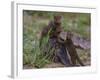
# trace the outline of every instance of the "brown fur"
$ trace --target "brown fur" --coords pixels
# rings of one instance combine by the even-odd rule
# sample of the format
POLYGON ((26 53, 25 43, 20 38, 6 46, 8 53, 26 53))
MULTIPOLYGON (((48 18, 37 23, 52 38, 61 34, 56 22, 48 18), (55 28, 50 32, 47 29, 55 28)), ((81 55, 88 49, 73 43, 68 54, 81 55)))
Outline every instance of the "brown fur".
POLYGON ((74 67, 76 65, 76 61, 78 61, 81 66, 85 66, 84 65, 78 55, 75 47, 71 39, 71 32, 68 32, 67 34, 66 47, 68 51, 71 58, 72 64, 74 67))
POLYGON ((62 31, 61 24, 61 18, 63 17, 59 16, 54 16, 54 19, 53 20, 49 22, 47 26, 43 28, 41 35, 41 37, 42 37, 46 36, 50 29, 51 29, 50 37, 55 37, 62 31))
POLYGON ((61 21, 62 17, 60 16, 54 16, 53 20, 49 22, 47 26, 44 27, 41 33, 40 42, 40 47, 41 45, 42 42, 41 42, 44 36, 45 37, 48 33, 50 30, 49 37, 50 38, 57 38, 59 34, 62 30, 61 25, 61 21))

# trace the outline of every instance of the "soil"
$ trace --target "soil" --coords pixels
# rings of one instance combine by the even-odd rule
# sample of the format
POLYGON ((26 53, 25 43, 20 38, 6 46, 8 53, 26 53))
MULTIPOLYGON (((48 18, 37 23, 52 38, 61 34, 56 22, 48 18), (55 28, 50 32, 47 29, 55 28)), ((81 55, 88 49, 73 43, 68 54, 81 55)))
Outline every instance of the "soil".
MULTIPOLYGON (((52 63, 50 64, 46 64, 44 68, 59 68, 64 67, 66 66, 60 63, 52 63)), ((23 69, 36 69, 38 68, 34 67, 34 65, 24 65, 23 69)), ((85 66, 90 66, 90 61, 86 62, 85 61, 85 66)))

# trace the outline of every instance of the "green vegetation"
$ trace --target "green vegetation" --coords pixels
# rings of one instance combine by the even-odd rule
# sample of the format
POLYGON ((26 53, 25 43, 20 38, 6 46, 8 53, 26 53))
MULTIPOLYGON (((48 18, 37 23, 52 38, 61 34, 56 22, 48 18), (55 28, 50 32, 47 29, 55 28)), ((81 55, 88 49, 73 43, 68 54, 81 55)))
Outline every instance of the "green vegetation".
POLYGON ((50 45, 48 43, 48 36, 43 39, 42 42, 41 48, 39 47, 40 39, 40 34, 43 27, 47 25, 50 20, 52 20, 54 15, 62 15, 63 19, 62 22, 62 26, 65 31, 69 30, 80 35, 80 36, 84 37, 88 39, 90 39, 90 30, 91 22, 90 24, 91 20, 90 22, 91 18, 90 20, 90 14, 86 13, 70 13, 62 12, 64 13, 60 12, 54 12, 38 11, 32 11, 24 10, 23 13, 23 54, 24 52, 23 57, 23 65, 32 65, 38 68, 44 67, 46 63, 47 64, 48 64, 52 62, 51 57, 52 59, 52 55, 54 50, 50 50, 50 45), (48 53, 50 54, 45 54, 45 55, 44 57, 45 49, 47 53, 48 53), (46 46, 44 45, 48 45, 48 49, 46 46))

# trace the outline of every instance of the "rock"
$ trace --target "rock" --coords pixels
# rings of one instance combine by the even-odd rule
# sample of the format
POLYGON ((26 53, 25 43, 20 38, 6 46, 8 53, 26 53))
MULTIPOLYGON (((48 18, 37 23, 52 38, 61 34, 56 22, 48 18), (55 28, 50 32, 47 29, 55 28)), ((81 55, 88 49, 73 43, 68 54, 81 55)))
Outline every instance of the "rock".
MULTIPOLYGON (((90 49, 91 45, 90 41, 84 38, 80 37, 80 36, 75 34, 72 32, 70 33, 72 34, 71 38, 73 42, 76 47, 77 48, 86 49, 84 50, 90 49)), ((67 32, 62 32, 59 34, 59 38, 61 39, 57 39, 61 42, 64 43, 65 42, 68 35, 67 32)))

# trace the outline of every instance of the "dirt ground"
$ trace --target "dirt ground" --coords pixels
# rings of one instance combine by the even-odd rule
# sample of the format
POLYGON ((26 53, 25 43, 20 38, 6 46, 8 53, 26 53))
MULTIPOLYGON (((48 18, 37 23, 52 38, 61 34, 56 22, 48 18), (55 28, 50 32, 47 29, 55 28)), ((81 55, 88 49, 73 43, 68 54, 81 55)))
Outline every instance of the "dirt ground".
MULTIPOLYGON (((66 66, 60 63, 52 63, 50 64, 46 64, 44 68, 57 68, 64 67, 66 66)), ((24 64, 23 69, 36 69, 38 68, 34 67, 34 65, 25 65, 24 64)), ((88 61, 89 62, 85 62, 85 66, 90 66, 90 62, 88 61)))

